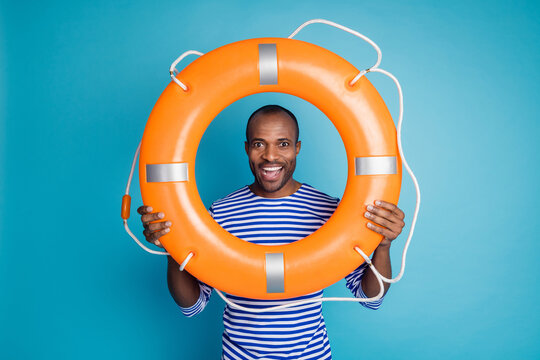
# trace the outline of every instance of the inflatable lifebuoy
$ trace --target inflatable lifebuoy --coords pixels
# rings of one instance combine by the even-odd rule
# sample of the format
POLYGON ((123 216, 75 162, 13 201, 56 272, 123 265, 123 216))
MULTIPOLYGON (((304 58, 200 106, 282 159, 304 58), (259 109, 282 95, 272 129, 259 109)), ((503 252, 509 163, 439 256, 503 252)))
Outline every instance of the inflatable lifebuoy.
POLYGON ((354 249, 358 247, 370 255, 381 241, 381 236, 370 230, 363 215, 367 205, 379 198, 397 204, 401 182, 401 161, 398 150, 395 126, 384 102, 372 84, 363 76, 351 87, 350 82, 359 73, 355 67, 339 56, 321 47, 298 40, 279 38, 261 38, 241 41, 223 46, 199 57, 176 76, 186 86, 185 90, 172 81, 161 95, 151 113, 143 135, 139 165, 139 178, 144 204, 151 204, 155 211, 163 211, 173 224, 170 233, 160 239, 166 250, 180 263, 191 253, 186 270, 205 283, 234 295, 260 299, 281 299, 304 295, 324 288, 342 279, 364 261, 354 249), (287 245, 275 246, 255 245, 231 235, 212 219, 198 194, 194 173, 197 148, 208 125, 224 108, 241 98, 261 92, 281 92, 299 97, 313 104, 332 121, 342 138, 348 159, 348 177, 344 195, 336 211, 326 224, 308 237, 287 245))

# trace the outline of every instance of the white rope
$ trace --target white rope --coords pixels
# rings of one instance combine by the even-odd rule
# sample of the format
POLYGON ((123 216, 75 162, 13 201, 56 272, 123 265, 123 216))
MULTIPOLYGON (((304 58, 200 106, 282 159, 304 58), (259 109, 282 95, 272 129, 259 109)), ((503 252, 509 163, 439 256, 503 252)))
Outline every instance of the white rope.
POLYGON ((177 73, 178 75, 178 71, 176 68, 177 64, 189 55, 196 55, 200 56, 204 55, 204 54, 198 51, 193 50, 189 50, 185 52, 172 63, 169 70, 171 79, 177 84, 185 91, 188 91, 188 87, 182 82, 176 78, 177 73))
MULTIPOLYGON (((331 301, 366 302, 375 301, 381 299, 384 293, 384 287, 383 282, 390 283, 396 283, 401 279, 404 273, 406 264, 406 257, 409 245, 413 235, 421 201, 420 189, 416 178, 405 158, 402 147, 401 136, 401 132, 403 117, 403 95, 401 85, 395 76, 387 71, 378 68, 382 59, 382 54, 380 49, 372 40, 361 34, 349 28, 333 22, 321 19, 315 19, 306 22, 296 29, 288 38, 292 39, 300 31, 305 27, 314 23, 323 23, 343 30, 363 39, 375 48, 378 55, 378 59, 375 65, 365 70, 360 71, 350 83, 351 87, 363 76, 369 72, 379 72, 391 78, 397 87, 399 99, 399 112, 397 130, 398 149, 403 164, 411 178, 414 184, 416 192, 416 205, 407 240, 402 253, 402 260, 400 272, 395 278, 389 279, 381 275, 372 263, 369 257, 359 248, 355 246, 355 249, 364 259, 374 274, 380 286, 380 290, 376 297, 368 298, 338 298, 334 297, 315 299, 308 299, 296 301, 287 304, 260 309, 252 309, 241 306, 227 299, 225 295, 219 290, 215 289, 221 298, 231 307, 242 310, 257 313, 282 309, 303 304, 331 301)), ((170 68, 171 77, 184 91, 188 90, 187 86, 177 79, 174 75, 178 73, 175 67, 182 59, 191 54, 204 55, 197 51, 191 50, 187 51, 174 61, 170 68)), ((125 228, 129 235, 146 251, 153 254, 168 255, 168 253, 159 251, 152 250, 143 245, 130 230, 127 224, 127 220, 124 219, 125 228)), ((136 160, 139 153, 141 144, 139 144, 134 157, 128 182, 126 189, 126 195, 128 195, 136 160)), ((193 255, 191 251, 178 269, 182 272, 193 255)))
POLYGON ((419 184, 413 172, 407 162, 402 148, 401 133, 403 118, 403 95, 401 85, 395 76, 389 72, 381 69, 372 69, 371 72, 379 72, 391 78, 394 82, 397 88, 399 97, 399 113, 397 129, 398 150, 404 166, 413 181, 416 193, 416 203, 412 221, 408 236, 402 254, 402 260, 400 272, 395 278, 389 279, 381 275, 384 282, 391 283, 398 282, 404 274, 406 262, 406 258, 409 245, 413 235, 418 215, 421 199, 419 184))
MULTIPOLYGON (((389 279, 381 275, 382 279, 388 283, 394 283, 400 280, 404 273, 406 262, 406 257, 409 245, 413 235, 421 201, 421 197, 418 182, 413 172, 407 162, 402 149, 401 133, 404 109, 403 102, 403 94, 401 86, 399 82, 395 76, 389 72, 378 68, 382 59, 382 54, 380 48, 372 40, 361 34, 351 29, 336 23, 322 19, 313 19, 304 23, 293 32, 289 37, 291 39, 300 31, 305 27, 314 23, 321 23, 335 27, 359 37, 366 41, 376 49, 378 56, 378 60, 376 64, 370 68, 360 71, 350 83, 352 87, 360 78, 369 72, 379 72, 391 78, 397 87, 399 99, 399 110, 397 130, 398 150, 404 166, 411 178, 415 187, 416 195, 416 204, 412 222, 408 237, 404 246, 401 265, 400 272, 395 278, 389 279)), ((365 255, 362 251, 361 255, 366 259, 365 255)), ((374 271, 378 273, 375 267, 374 271)))
POLYGON ((145 246, 130 230, 126 219, 123 220, 126 232, 133 238, 138 245, 146 251, 152 254, 159 255, 169 255, 169 253, 167 252, 153 250, 145 246))
MULTIPOLYGON (((146 251, 152 254, 161 255, 169 255, 169 253, 167 252, 153 250, 145 246, 131 231, 127 222, 127 219, 123 219, 124 227, 126 231, 135 241, 138 245, 146 251)), ((133 159, 130 173, 125 191, 125 195, 129 195, 129 191, 134 171, 135 166, 140 150, 142 141, 140 142, 137 148, 133 159)))
POLYGON ((127 184, 125 192, 125 195, 129 195, 129 191, 133 175, 135 166, 142 142, 139 142, 138 146, 134 155, 131 168, 130 173, 127 184))
POLYGON ((356 31, 344 26, 331 21, 326 20, 322 19, 313 19, 304 23, 295 30, 288 38, 291 39, 295 36, 304 28, 309 25, 316 23, 320 23, 335 27, 342 30, 347 32, 360 38, 367 42, 376 50, 378 58, 376 63, 371 67, 365 70, 360 71, 350 82, 349 85, 352 86, 365 74, 373 69, 377 68, 380 64, 382 60, 382 53, 378 45, 373 41, 366 36, 356 31))

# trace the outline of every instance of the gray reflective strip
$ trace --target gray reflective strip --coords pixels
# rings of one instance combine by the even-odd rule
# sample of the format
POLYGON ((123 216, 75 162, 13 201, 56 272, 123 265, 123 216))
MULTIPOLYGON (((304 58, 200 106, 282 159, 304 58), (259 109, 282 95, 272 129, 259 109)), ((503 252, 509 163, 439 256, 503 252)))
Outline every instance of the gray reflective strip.
POLYGON ((378 175, 397 174, 397 161, 395 156, 381 156, 379 157, 359 157, 355 158, 355 169, 356 175, 378 175))
POLYGON ((276 44, 259 44, 259 65, 260 81, 260 85, 271 85, 278 84, 278 74, 277 53, 276 44))
POLYGON ((267 293, 284 293, 284 266, 283 253, 266 253, 266 267, 267 289, 267 293))
POLYGON ((146 182, 177 182, 188 181, 188 163, 171 163, 167 164, 146 164, 146 182))

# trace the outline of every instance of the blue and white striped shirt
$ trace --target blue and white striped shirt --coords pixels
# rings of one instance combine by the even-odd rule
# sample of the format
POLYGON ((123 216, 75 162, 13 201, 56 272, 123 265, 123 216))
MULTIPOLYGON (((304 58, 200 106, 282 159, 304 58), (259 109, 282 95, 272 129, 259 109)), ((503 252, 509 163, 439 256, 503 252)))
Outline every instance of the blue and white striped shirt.
MULTIPOLYGON (((321 303, 310 303, 270 312, 255 313, 234 309, 226 305, 223 315, 224 329, 222 340, 222 359, 318 359, 332 359, 321 303)), ((337 207, 339 199, 331 197, 306 184, 302 184, 299 190, 289 196, 281 198, 265 198, 257 196, 246 186, 213 203, 210 209, 211 215, 221 226, 232 234, 242 239, 256 244, 269 245, 283 245, 299 240, 313 233, 329 219, 337 207)), ((228 295, 229 300, 249 308, 261 308, 278 305, 301 299, 321 298, 323 294, 321 290, 304 296, 282 300, 258 300, 228 295)), ((365 262, 346 277, 346 286, 356 297, 367 298, 360 285, 365 269, 365 262)), ((200 281, 200 297, 194 305, 188 308, 181 308, 183 313, 189 317, 200 313, 209 301, 212 288, 200 281)), ((360 303, 365 307, 377 310, 383 299, 374 302, 360 303)))

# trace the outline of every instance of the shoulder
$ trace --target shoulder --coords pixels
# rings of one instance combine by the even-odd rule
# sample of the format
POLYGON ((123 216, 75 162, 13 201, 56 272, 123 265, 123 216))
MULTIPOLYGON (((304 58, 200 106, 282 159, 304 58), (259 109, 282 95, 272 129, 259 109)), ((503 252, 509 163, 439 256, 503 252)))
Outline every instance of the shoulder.
POLYGON ((219 208, 227 207, 237 202, 245 200, 253 196, 252 195, 247 184, 240 189, 236 190, 224 197, 217 200, 213 202, 210 208, 211 212, 212 211, 219 208))
POLYGON ((299 198, 303 198, 307 200, 315 201, 325 203, 332 206, 332 205, 337 207, 339 203, 340 199, 329 195, 321 191, 306 183, 304 183, 301 187, 296 194, 299 198))

